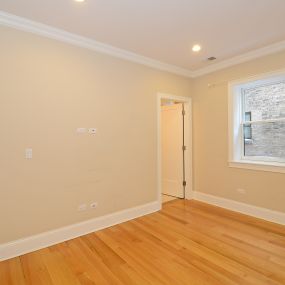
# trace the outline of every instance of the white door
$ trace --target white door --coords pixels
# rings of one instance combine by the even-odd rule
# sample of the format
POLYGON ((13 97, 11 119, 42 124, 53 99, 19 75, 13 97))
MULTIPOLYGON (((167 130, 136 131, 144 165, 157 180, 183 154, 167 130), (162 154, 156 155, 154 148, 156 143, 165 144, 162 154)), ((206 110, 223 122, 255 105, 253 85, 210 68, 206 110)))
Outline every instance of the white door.
POLYGON ((161 106, 161 127, 162 157, 162 193, 176 197, 184 198, 183 175, 184 170, 183 155, 183 117, 182 113, 183 109, 183 104, 175 104, 168 106, 161 106))

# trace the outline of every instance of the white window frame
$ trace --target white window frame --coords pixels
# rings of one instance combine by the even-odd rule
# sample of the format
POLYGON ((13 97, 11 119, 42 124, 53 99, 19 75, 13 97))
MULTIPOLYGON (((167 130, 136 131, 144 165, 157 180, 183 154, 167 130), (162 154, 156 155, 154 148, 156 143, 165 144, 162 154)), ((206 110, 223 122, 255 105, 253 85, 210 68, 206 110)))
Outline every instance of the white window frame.
POLYGON ((260 121, 255 121, 245 122, 243 119, 243 99, 242 90, 248 88, 271 83, 283 81, 285 80, 285 70, 280 70, 280 71, 268 73, 240 80, 230 82, 228 88, 228 121, 229 135, 228 139, 229 143, 229 166, 232 167, 266 171, 285 173, 285 160, 265 157, 250 157, 244 156, 243 129, 243 125, 249 123, 255 123, 285 121, 285 119, 276 119, 260 121))

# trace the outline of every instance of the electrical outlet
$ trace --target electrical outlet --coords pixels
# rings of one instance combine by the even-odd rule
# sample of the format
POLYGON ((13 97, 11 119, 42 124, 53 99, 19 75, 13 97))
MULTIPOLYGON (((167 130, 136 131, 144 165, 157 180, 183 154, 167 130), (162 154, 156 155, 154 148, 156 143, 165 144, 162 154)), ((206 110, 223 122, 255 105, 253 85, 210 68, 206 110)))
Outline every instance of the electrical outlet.
POLYGON ((85 211, 87 209, 87 205, 86 204, 82 204, 80 205, 79 205, 77 210, 80 211, 78 212, 85 211))
POLYGON ((97 202, 94 202, 90 204, 90 208, 93 209, 97 208, 98 204, 97 202))
POLYGON ((77 128, 76 132, 79 134, 87 133, 86 132, 86 128, 77 128))
POLYGON ((97 129, 95 128, 89 128, 89 131, 88 129, 89 134, 96 134, 97 133, 97 129))
POLYGON ((241 188, 239 188, 238 187, 237 192, 244 195, 245 193, 246 195, 246 190, 241 188))

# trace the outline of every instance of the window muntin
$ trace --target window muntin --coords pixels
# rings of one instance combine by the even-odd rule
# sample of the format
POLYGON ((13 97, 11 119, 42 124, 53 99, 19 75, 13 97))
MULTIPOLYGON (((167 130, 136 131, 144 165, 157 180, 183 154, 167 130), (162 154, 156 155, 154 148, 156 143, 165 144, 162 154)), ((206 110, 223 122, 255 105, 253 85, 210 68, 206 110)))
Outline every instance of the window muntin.
POLYGON ((259 81, 256 85, 253 84, 249 87, 242 87, 239 89, 241 98, 242 105, 240 109, 242 113, 240 116, 242 119, 241 125, 242 131, 240 132, 242 137, 242 159, 247 160, 267 161, 285 162, 285 80, 276 82, 277 81, 268 82, 265 84, 259 81))

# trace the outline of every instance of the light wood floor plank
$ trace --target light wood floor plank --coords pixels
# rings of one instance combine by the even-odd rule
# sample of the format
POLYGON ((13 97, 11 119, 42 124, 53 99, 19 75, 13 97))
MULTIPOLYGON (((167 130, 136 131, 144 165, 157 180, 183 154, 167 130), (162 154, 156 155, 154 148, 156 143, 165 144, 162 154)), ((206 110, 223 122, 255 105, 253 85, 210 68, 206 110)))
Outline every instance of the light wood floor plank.
POLYGON ((160 212, 149 215, 60 244, 0 263, 0 285, 124 285, 285 285, 285 227, 258 219, 195 201, 176 200, 164 204, 160 212))

